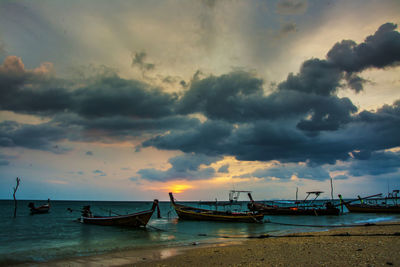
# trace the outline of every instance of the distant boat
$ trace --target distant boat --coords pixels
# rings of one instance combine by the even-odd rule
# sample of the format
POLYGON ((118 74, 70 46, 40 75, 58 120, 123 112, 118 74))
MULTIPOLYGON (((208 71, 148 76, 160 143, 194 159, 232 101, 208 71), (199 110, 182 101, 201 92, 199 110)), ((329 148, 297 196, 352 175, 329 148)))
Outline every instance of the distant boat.
POLYGON ((41 205, 43 206, 35 207, 35 206, 33 202, 30 202, 28 205, 28 206, 30 209, 30 213, 33 214, 39 214, 48 213, 50 209, 50 200, 49 198, 47 204, 41 205))
POLYGON ((93 216, 90 210, 90 206, 85 206, 82 211, 82 215, 80 219, 79 219, 81 223, 108 226, 114 226, 137 227, 145 227, 152 216, 157 206, 158 209, 158 216, 159 214, 158 200, 156 198, 153 202, 152 208, 149 210, 125 215, 109 216, 93 216))
POLYGON ((172 193, 170 192, 169 194, 171 202, 179 218, 185 220, 211 221, 239 222, 253 223, 257 223, 262 222, 264 215, 260 213, 254 212, 243 212, 221 211, 204 209, 182 205, 176 203, 172 193))
POLYGON ((340 215, 340 210, 333 205, 330 201, 326 202, 324 206, 318 205, 313 205, 313 203, 323 191, 312 191, 307 193, 307 197, 301 202, 296 202, 294 206, 288 206, 288 207, 276 205, 270 205, 254 201, 252 197, 251 193, 247 193, 251 201, 248 205, 248 209, 252 211, 257 211, 266 215, 309 215, 313 216, 330 215, 340 215), (311 202, 306 202, 310 195, 315 195, 315 198, 311 202))
MULTIPOLYGON (((350 201, 344 202, 343 203, 350 212, 359 213, 400 213, 400 205, 398 202, 400 199, 398 195, 399 190, 393 190, 393 192, 388 194, 388 196, 384 198, 370 198, 382 195, 383 194, 378 194, 370 197, 362 198, 358 195, 358 199, 350 201), (360 201, 360 204, 350 204, 356 201, 360 201)), ((339 198, 342 199, 341 195, 339 195, 339 198)))

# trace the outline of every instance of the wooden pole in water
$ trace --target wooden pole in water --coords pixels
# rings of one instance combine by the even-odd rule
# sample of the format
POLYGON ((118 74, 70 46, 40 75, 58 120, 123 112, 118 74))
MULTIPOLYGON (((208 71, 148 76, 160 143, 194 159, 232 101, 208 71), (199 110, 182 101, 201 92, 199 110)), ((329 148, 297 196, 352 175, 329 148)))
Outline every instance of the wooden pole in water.
POLYGON ((13 195, 15 208, 14 209, 14 218, 16 218, 17 207, 17 203, 15 195, 18 189, 20 182, 20 178, 17 177, 16 180, 16 187, 14 187, 14 190, 13 195))
POLYGON ((333 203, 333 180, 334 179, 330 178, 331 188, 331 197, 333 203))
POLYGON ((341 194, 338 195, 338 196, 340 200, 341 212, 342 214, 343 212, 343 204, 344 204, 341 194))

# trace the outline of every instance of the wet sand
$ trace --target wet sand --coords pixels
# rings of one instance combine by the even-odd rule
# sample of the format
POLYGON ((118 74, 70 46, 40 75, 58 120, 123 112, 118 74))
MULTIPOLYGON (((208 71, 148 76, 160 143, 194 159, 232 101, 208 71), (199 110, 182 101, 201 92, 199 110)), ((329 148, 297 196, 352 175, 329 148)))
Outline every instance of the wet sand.
POLYGON ((82 257, 73 259, 37 264, 41 266, 326 266, 400 266, 400 223, 392 223, 388 225, 365 226, 349 228, 344 228, 321 232, 303 233, 281 237, 270 237, 246 239, 240 242, 219 244, 195 245, 177 248, 146 250, 136 250, 117 252, 98 256, 82 257))
POLYGON ((307 233, 297 234, 293 237, 266 238, 249 240, 238 245, 232 245, 224 247, 209 247, 190 250, 182 254, 161 260, 151 261, 143 261, 129 266, 341 266, 400 266, 400 224, 389 226, 375 226, 347 228, 315 233, 307 233))

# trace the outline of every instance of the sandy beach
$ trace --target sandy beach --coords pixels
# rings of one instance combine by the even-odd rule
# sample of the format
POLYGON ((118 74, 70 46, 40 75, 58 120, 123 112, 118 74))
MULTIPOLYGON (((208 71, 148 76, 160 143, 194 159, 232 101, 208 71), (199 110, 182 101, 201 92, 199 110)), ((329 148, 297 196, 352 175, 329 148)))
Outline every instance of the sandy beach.
POLYGON ((152 250, 129 250, 102 255, 69 259, 38 264, 40 266, 178 266, 339 266, 400 266, 400 223, 395 223, 335 229, 331 231, 303 233, 280 237, 270 237, 242 239, 220 244, 200 244, 177 248, 160 248, 152 250))

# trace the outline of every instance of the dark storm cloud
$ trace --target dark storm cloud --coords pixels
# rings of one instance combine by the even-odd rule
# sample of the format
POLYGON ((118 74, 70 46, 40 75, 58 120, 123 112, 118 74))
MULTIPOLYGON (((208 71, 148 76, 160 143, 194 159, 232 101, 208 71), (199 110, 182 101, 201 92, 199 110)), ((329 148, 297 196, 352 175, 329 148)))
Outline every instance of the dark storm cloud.
POLYGON ((349 174, 354 176, 375 175, 373 176, 385 174, 394 173, 398 172, 400 165, 400 152, 372 152, 369 157, 365 158, 360 158, 353 160, 349 169, 349 174))
POLYGON ((357 44, 351 40, 344 40, 340 43, 336 43, 327 55, 327 60, 342 70, 347 72, 346 78, 351 88, 358 92, 362 89, 363 80, 355 74, 369 68, 383 68, 391 66, 398 65, 400 60, 400 33, 396 31, 397 25, 392 23, 386 23, 379 27, 375 34, 367 37, 363 43, 357 44))
POLYGON ((326 180, 330 178, 330 176, 328 172, 320 166, 313 167, 307 166, 303 166, 290 164, 288 165, 282 165, 273 167, 266 169, 259 169, 246 176, 261 178, 277 178, 289 180, 295 174, 298 178, 302 178, 314 180, 326 180))
MULTIPOLYGON (((359 114, 354 121, 343 133, 349 136, 358 136, 353 141, 357 148, 355 149, 362 151, 363 157, 367 157, 369 152, 393 148, 400 146, 400 139, 397 137, 400 136, 400 100, 398 100, 392 105, 386 105, 374 112, 364 111, 359 114)), ((356 158, 362 159, 360 154, 356 154, 356 158)))
POLYGON ((341 126, 346 124, 352 120, 351 115, 358 110, 348 98, 340 98, 336 97, 323 97, 310 108, 311 114, 310 112, 311 118, 309 119, 302 119, 297 125, 298 128, 302 130, 311 132, 328 131, 333 131, 338 130, 341 126))
POLYGON ((6 94, 4 94, 2 100, 0 100, 0 106, 2 110, 6 110, 13 111, 18 113, 35 114, 49 115, 58 112, 62 112, 70 107, 71 101, 71 97, 65 90, 61 89, 41 89, 37 90, 25 90, 21 91, 15 90, 6 94))
POLYGON ((233 127, 231 124, 221 121, 213 121, 209 120, 197 126, 181 131, 175 131, 169 134, 155 137, 143 142, 143 147, 153 146, 160 149, 175 150, 177 149, 189 153, 193 152, 201 154, 214 155, 223 154, 225 143, 231 134, 233 127))
POLYGON ((0 67, 0 109, 12 111, 20 113, 47 115, 52 115, 58 112, 63 112, 73 107, 73 101, 71 91, 63 87, 67 82, 55 78, 52 71, 52 64, 48 63, 44 63, 37 68, 30 70, 26 70, 21 58, 14 56, 8 56, 0 67))
POLYGON ((225 149, 234 155, 240 160, 248 160, 252 161, 257 160, 263 161, 278 160, 282 162, 308 162, 309 165, 329 163, 334 164, 337 159, 345 160, 349 158, 348 150, 351 146, 346 143, 342 143, 336 144, 334 138, 327 134, 322 134, 318 137, 307 135, 299 131, 290 124, 285 125, 280 122, 273 123, 265 122, 258 122, 251 125, 240 127, 233 132, 226 141, 225 149))
POLYGON ((37 149, 42 150, 51 151, 55 153, 61 153, 66 151, 66 149, 54 145, 55 142, 61 141, 65 139, 66 137, 65 129, 52 125, 44 123, 45 124, 35 125, 21 124, 16 122, 10 121, 4 121, 0 123, 0 146, 5 147, 23 147, 33 149, 37 149))
POLYGON ((234 72, 217 77, 212 75, 203 79, 193 78, 190 87, 179 101, 177 111, 183 114, 200 112, 211 119, 233 122, 247 122, 255 120, 274 120, 290 118, 299 118, 298 128, 302 130, 316 132, 326 130, 337 130, 341 125, 345 124, 351 120, 351 115, 358 110, 348 98, 339 98, 333 94, 339 86, 343 74, 331 64, 323 60, 314 59, 305 62, 302 67, 300 73, 296 75, 290 74, 285 82, 279 84, 278 89, 266 96, 262 87, 264 81, 247 72, 234 72), (308 115, 312 116, 306 119, 308 115))
POLYGON ((327 55, 328 60, 346 72, 359 72, 368 68, 382 68, 395 65, 400 61, 400 33, 396 31, 397 25, 392 23, 386 23, 379 27, 375 34, 367 37, 363 43, 357 45, 353 40, 345 40, 339 43, 336 43, 327 55))
POLYGON ((335 44, 331 50, 327 53, 327 60, 313 59, 308 60, 303 63, 298 74, 289 74, 287 80, 279 84, 278 88, 282 90, 292 90, 318 94, 324 96, 335 94, 341 85, 340 80, 345 79, 350 87, 357 92, 362 91, 362 85, 365 81, 356 74, 368 68, 383 68, 398 65, 400 60, 400 33, 396 31, 397 25, 390 23, 385 23, 372 35, 367 37, 363 43, 357 45, 353 40, 346 40, 335 44))
MULTIPOLYGON (((360 118, 353 116, 358 110, 348 98, 340 98, 335 95, 343 87, 341 80, 347 80, 352 88, 359 91, 364 81, 355 75, 354 71, 360 71, 368 67, 382 68, 392 66, 398 59, 385 60, 378 64, 372 63, 365 63, 362 68, 350 69, 333 58, 334 47, 328 55, 328 60, 312 59, 303 62, 299 74, 289 74, 287 79, 278 85, 277 90, 266 96, 262 88, 263 81, 248 72, 235 72, 217 77, 212 75, 201 80, 197 75, 192 81, 189 88, 180 100, 177 110, 184 114, 200 112, 214 121, 213 125, 222 125, 221 120, 236 124, 234 128, 225 127, 226 131, 222 139, 219 135, 202 137, 203 126, 184 132, 174 132, 148 140, 145 144, 167 149, 179 149, 183 151, 232 155, 244 160, 265 160, 278 159, 282 161, 308 161, 312 164, 333 163, 338 159, 345 160, 349 158, 348 153, 356 149, 361 149, 366 146, 376 149, 391 147, 398 144, 394 136, 390 136, 383 131, 366 134, 372 128, 378 128, 383 126, 360 123, 363 117, 374 116, 374 114, 361 113, 360 118), (196 145, 197 141, 202 142, 202 140, 209 140, 200 146, 196 145)), ((374 35, 367 38, 365 43, 358 45, 371 47, 369 58, 375 58, 383 55, 381 49, 397 47, 397 37, 399 33, 395 32, 393 24, 384 24, 374 35)), ((390 133, 397 133, 392 120, 385 125, 391 129, 390 133)))
POLYGON ((73 91, 71 95, 73 103, 70 110, 80 115, 90 117, 99 117, 120 115, 125 116, 134 116, 142 118, 150 118, 166 116, 172 113, 171 107, 175 100, 175 95, 167 94, 158 89, 149 86, 139 81, 122 79, 117 76, 113 76, 100 79, 86 87, 73 91))
MULTIPOLYGON (((64 86, 66 82, 54 79, 49 73, 49 66, 45 65, 33 70, 26 70, 21 59, 17 57, 11 56, 6 58, 4 62, 0 67, 0 108, 18 113, 45 115, 52 118, 51 124, 43 124, 44 130, 64 128, 64 137, 68 134, 68 140, 100 140, 112 137, 119 139, 123 136, 129 137, 140 135, 147 131, 158 133, 173 128, 191 127, 196 124, 197 120, 179 116, 173 116, 173 107, 177 97, 173 94, 168 94, 139 81, 122 79, 114 73, 105 72, 85 81, 86 85, 73 89, 64 86)), ((46 134, 37 145, 19 141, 18 146, 32 148, 36 146, 41 149, 53 142, 51 135, 46 143, 46 134)), ((13 144, 10 137, 2 136, 1 141, 3 145, 8 143, 13 144)), ((24 129, 30 126, 19 126, 24 129)))
POLYGON ((184 132, 173 131, 168 134, 150 139, 143 143, 144 146, 154 146, 160 149, 179 150, 186 152, 191 152, 202 153, 210 155, 232 155, 241 160, 258 160, 262 161, 277 160, 284 162, 310 161, 314 163, 334 163, 336 159, 348 159, 349 145, 339 145, 328 139, 320 137, 317 139, 304 134, 291 125, 284 126, 281 122, 272 123, 261 121, 250 124, 245 124, 241 125, 236 129, 229 124, 221 121, 208 121, 196 128, 184 132))
MULTIPOLYGON (((217 76, 212 75, 205 77, 199 70, 189 83, 184 83, 185 89, 181 96, 164 92, 160 89, 139 81, 122 79, 114 73, 99 76, 68 87, 53 78, 46 67, 26 71, 21 60, 16 57, 8 57, 0 68, 0 108, 20 113, 45 114, 51 118, 50 123, 29 126, 8 122, 0 123, 0 146, 21 146, 30 148, 50 150, 54 148, 54 143, 63 140, 109 141, 106 139, 123 140, 138 136, 151 135, 141 146, 221 157, 229 155, 241 160, 258 160, 262 161, 277 160, 281 162, 306 162, 309 168, 328 163, 333 165, 338 160, 349 161, 351 152, 354 157, 362 157, 361 153, 371 153, 400 146, 400 114, 399 101, 383 107, 375 112, 365 111, 358 114, 355 105, 347 98, 341 98, 336 94, 345 86, 343 82, 356 91, 360 91, 364 82, 357 74, 368 68, 383 68, 396 65, 398 61, 399 34, 395 29, 395 25, 389 23, 381 26, 376 33, 360 44, 350 41, 343 41, 337 44, 329 51, 326 59, 311 59, 304 62, 297 74, 291 74, 267 94, 263 89, 264 81, 252 73, 239 71, 217 76), (205 116, 205 121, 192 118, 197 112, 205 116)), ((144 169, 140 173, 145 179, 168 180, 176 178, 189 179, 212 177, 215 171, 211 168, 199 169, 183 169, 179 166, 191 166, 189 162, 176 159, 169 162, 174 166, 169 170, 144 169)), ((146 63, 143 56, 138 55, 137 62, 146 63)))
POLYGON ((214 76, 210 76, 204 79, 200 79, 195 76, 191 83, 190 89, 185 92, 178 105, 178 112, 185 114, 200 112, 212 119, 216 119, 237 120, 239 116, 245 117, 248 107, 252 105, 258 98, 263 98, 262 80, 253 76, 252 74, 245 72, 235 72, 223 75, 218 77, 214 76))
POLYGON ((182 130, 198 126, 200 123, 198 119, 184 116, 172 116, 160 118, 138 119, 122 116, 99 117, 88 119, 72 114, 68 113, 66 114, 59 114, 53 118, 53 123, 55 123, 66 129, 73 128, 74 132, 69 135, 69 140, 102 141, 106 140, 111 141, 110 139, 117 141, 128 140, 133 137, 142 136, 148 134, 160 134, 166 131, 174 129, 177 130, 182 130))
POLYGON ((39 83, 44 80, 46 76, 45 69, 40 70, 36 71, 25 70, 24 65, 21 59, 15 56, 8 56, 0 67, 0 108, 4 109, 3 105, 9 101, 11 101, 16 91, 18 91, 19 87, 25 84, 39 83))
POLYGON ((75 113, 83 117, 128 116, 139 118, 150 118, 166 116, 172 114, 172 109, 177 97, 173 94, 168 94, 139 81, 122 79, 115 74, 110 74, 98 77, 87 82, 87 85, 74 90, 62 87, 54 87, 58 84, 46 75, 45 69, 41 71, 37 69, 31 71, 25 69, 21 59, 14 57, 7 57, 0 69, 0 109, 24 113, 39 114, 44 114, 48 115, 58 112, 68 112, 75 113))
POLYGON ((146 169, 142 169, 137 172, 141 177, 143 179, 154 181, 165 181, 181 179, 189 180, 208 179, 213 177, 215 173, 214 169, 210 167, 204 168, 200 168, 201 165, 208 165, 222 159, 222 157, 210 157, 203 154, 194 154, 192 153, 179 156, 169 159, 169 163, 173 166, 171 168, 165 171, 158 170, 153 168, 146 169))
MULTIPOLYGON (((64 153, 67 149, 54 145, 58 142, 66 140, 70 141, 105 142, 107 143, 130 140, 135 137, 154 133, 159 134, 171 129, 185 129, 198 126, 200 121, 197 119, 179 116, 170 117, 155 119, 135 120, 125 117, 118 117, 86 119, 72 114, 63 114, 54 117, 51 122, 35 125, 23 124, 12 121, 5 121, 0 123, 0 147, 22 147, 50 151, 56 153, 64 153)), ((92 151, 87 151, 86 155, 93 155, 92 151)))
POLYGON ((347 85, 357 93, 363 90, 363 85, 368 82, 368 81, 353 73, 347 73, 345 76, 345 80, 347 81, 347 85))
POLYGON ((386 105, 374 113, 364 111, 354 118, 343 127, 333 131, 322 132, 317 136, 299 130, 296 126, 296 121, 282 120, 269 122, 260 120, 249 123, 237 124, 233 127, 229 123, 222 121, 207 121, 197 127, 184 131, 172 131, 168 134, 152 138, 144 142, 144 146, 154 146, 161 149, 178 150, 186 152, 195 152, 213 155, 234 155, 237 159, 253 161, 257 160, 264 161, 277 160, 283 162, 307 162, 309 166, 319 165, 328 163, 333 165, 338 160, 344 161, 350 159, 350 152, 361 150, 375 151, 400 146, 400 115, 399 100, 392 106, 386 105))
POLYGON ((300 71, 297 75, 291 74, 286 78, 288 79, 277 86, 281 90, 291 90, 327 96, 332 94, 336 92, 340 84, 340 81, 343 77, 343 73, 338 67, 331 63, 325 60, 315 59, 311 59, 304 62, 301 67, 300 71))

